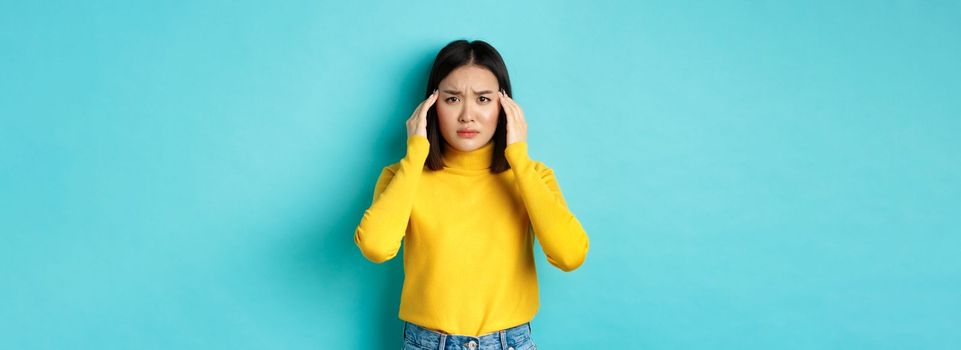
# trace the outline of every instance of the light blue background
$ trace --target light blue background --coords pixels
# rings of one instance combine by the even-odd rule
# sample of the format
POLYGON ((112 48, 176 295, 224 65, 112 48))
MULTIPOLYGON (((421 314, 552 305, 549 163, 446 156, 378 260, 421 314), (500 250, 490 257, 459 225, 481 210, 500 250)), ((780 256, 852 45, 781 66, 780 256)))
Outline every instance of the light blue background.
MULTIPOLYGON (((406 120, 422 95, 431 60, 452 39, 484 39, 496 46, 507 60, 517 100, 527 114, 531 156, 553 167, 570 206, 586 228, 592 243, 585 265, 569 274, 550 266, 536 246, 542 303, 532 329, 542 349, 961 349, 961 4, 956 1, 821 2, 789 5, 779 1, 554 4, 550 2, 235 2, 91 2, 3 1, 0 18, 0 349, 399 349, 402 323, 396 319, 403 273, 400 258, 378 265, 364 260, 351 239, 382 167, 403 157, 406 120)), ((452 276, 451 288, 475 288, 471 276, 452 276)))

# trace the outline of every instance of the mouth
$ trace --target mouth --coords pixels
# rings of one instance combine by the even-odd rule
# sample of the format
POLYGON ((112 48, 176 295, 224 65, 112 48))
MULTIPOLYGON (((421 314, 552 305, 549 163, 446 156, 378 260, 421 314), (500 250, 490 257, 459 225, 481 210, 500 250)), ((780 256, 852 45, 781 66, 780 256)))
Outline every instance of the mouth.
POLYGON ((466 129, 462 130, 458 130, 457 133, 458 136, 464 138, 472 138, 478 135, 479 135, 479 131, 470 129, 466 129))

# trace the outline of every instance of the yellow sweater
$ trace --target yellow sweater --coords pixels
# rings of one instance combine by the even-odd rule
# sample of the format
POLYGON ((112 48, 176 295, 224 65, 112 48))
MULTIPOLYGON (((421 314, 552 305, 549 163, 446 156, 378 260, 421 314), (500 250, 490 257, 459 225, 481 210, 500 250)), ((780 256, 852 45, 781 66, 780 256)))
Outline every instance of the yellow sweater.
POLYGON ((489 170, 493 152, 493 142, 471 152, 460 152, 448 146, 444 155, 445 169, 437 171, 425 170, 424 164, 429 151, 429 142, 426 137, 415 135, 407 139, 407 154, 403 159, 384 168, 375 187, 372 205, 365 212, 355 232, 354 241, 364 256, 377 264, 395 257, 404 241, 404 263, 405 277, 402 291, 399 318, 426 327, 452 334, 477 336, 532 321, 539 307, 539 294, 533 252, 533 240, 536 236, 549 262, 564 271, 574 270, 584 262, 589 246, 588 237, 580 223, 568 209, 552 170, 540 162, 528 158, 527 142, 517 142, 506 146, 505 155, 512 169, 493 175, 489 170))

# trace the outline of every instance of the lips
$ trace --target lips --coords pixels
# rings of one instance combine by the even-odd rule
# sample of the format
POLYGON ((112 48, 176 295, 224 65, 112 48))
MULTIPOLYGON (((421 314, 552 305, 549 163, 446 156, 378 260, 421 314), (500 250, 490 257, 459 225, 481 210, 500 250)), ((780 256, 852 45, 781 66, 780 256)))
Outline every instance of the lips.
POLYGON ((465 137, 473 137, 479 134, 479 131, 472 129, 458 129, 457 132, 458 136, 465 137))

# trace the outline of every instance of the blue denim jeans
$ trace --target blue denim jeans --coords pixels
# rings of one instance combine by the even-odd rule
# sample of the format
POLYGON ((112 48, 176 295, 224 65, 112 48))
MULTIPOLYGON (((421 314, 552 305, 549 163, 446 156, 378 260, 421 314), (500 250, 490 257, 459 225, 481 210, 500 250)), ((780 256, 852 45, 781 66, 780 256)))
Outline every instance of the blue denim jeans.
POLYGON ((529 322, 506 329, 489 333, 475 337, 471 336, 440 333, 405 321, 404 336, 404 350, 536 350, 536 346, 531 337, 531 328, 529 322))

